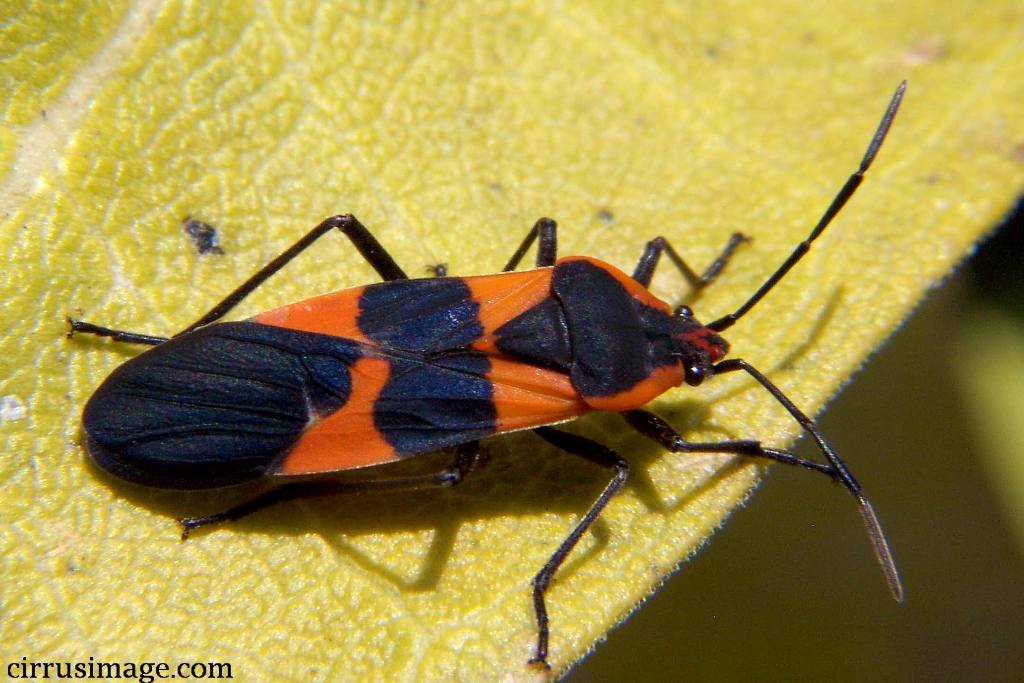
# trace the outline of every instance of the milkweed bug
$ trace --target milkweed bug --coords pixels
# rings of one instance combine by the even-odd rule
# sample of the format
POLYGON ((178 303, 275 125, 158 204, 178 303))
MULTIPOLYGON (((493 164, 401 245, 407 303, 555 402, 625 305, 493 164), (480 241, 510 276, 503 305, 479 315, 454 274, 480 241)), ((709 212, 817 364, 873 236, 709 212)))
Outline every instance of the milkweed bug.
POLYGON ((70 333, 88 333, 155 347, 118 367, 88 401, 82 417, 87 452, 100 467, 125 480, 158 487, 196 489, 227 486, 258 478, 273 478, 278 487, 217 515, 180 520, 184 536, 195 527, 235 520, 281 500, 338 491, 340 484, 307 476, 381 465, 454 446, 452 465, 434 474, 358 484, 359 489, 455 485, 477 465, 479 439, 529 428, 548 443, 614 472, 613 478, 532 581, 538 636, 532 664, 547 666, 549 631, 545 594, 555 572, 628 478, 629 466, 617 453, 590 439, 550 427, 594 410, 621 412, 629 426, 675 453, 720 453, 762 458, 819 472, 842 485, 855 497, 876 555, 894 598, 902 600, 904 588, 875 511, 852 474, 808 417, 762 373, 742 359, 723 359, 730 346, 720 334, 745 315, 795 266, 858 188, 889 130, 906 88, 899 85, 857 170, 847 180, 807 238, 739 308, 707 324, 699 323, 688 306, 670 307, 647 290, 661 257, 666 255, 696 290, 714 281, 745 237, 735 233, 717 259, 699 275, 663 237, 648 242, 631 276, 600 260, 584 256, 556 257, 556 223, 539 219, 499 275, 410 279, 372 235, 350 214, 328 218, 246 281, 200 319, 171 338, 121 331, 70 319, 70 333), (744 371, 774 397, 815 441, 826 462, 817 462, 749 439, 690 443, 659 417, 640 407, 683 382, 695 387, 715 375, 744 371), (321 236, 336 229, 346 235, 384 281, 295 303, 236 322, 217 322, 240 301, 321 236), (533 243, 538 242, 535 270, 515 270, 533 243))

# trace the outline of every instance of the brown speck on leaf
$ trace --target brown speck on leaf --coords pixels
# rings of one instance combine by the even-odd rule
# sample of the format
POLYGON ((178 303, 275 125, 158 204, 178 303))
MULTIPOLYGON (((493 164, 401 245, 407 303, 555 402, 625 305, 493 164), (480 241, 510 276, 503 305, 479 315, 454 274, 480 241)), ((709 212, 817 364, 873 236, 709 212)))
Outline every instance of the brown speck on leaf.
POLYGON ((1024 142, 1018 142, 1013 148, 1011 155, 1014 160, 1018 162, 1024 163, 1024 142))
POLYGON ((910 66, 920 66, 944 57, 949 53, 948 41, 944 38, 939 36, 930 36, 922 39, 908 47, 902 56, 905 63, 910 66))

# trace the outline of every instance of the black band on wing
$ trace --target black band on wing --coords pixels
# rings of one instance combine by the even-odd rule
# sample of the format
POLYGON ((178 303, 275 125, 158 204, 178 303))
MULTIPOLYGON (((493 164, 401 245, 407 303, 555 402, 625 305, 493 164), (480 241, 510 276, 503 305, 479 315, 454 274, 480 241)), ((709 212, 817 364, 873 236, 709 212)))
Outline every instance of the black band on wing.
POLYGON ((463 280, 459 278, 434 278, 388 282, 366 287, 360 299, 359 326, 364 335, 381 345, 381 356, 390 363, 390 376, 373 406, 374 425, 400 456, 409 456, 432 451, 484 437, 495 433, 497 412, 493 400, 493 387, 487 375, 491 367, 486 355, 466 349, 484 333, 479 318, 480 306, 463 280))
POLYGON ((397 349, 426 354, 440 353, 449 350, 467 347, 480 337, 483 331, 479 318, 480 305, 473 298, 468 286, 460 278, 430 278, 424 279, 391 281, 367 286, 360 298, 358 324, 362 333, 386 349, 397 349))

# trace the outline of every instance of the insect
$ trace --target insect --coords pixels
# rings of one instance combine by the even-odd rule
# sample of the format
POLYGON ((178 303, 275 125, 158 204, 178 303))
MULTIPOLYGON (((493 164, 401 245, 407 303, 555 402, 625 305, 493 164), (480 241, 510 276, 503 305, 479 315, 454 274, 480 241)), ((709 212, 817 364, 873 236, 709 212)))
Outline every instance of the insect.
POLYGON ((343 485, 329 479, 330 473, 374 466, 454 447, 452 464, 436 473, 362 484, 362 489, 457 485, 477 464, 480 439, 529 428, 548 443, 615 473, 609 483, 531 581, 538 637, 531 664, 547 667, 550 628, 545 595, 554 574, 628 478, 629 464, 615 452, 592 440, 551 427, 595 410, 620 412, 631 427, 673 453, 718 453, 761 458, 814 470, 843 485, 854 496, 893 597, 901 601, 904 588, 875 511, 853 475, 809 418, 765 375, 743 359, 725 359, 729 346, 721 334, 751 310, 792 269, 856 191, 889 130, 905 91, 905 81, 897 88, 857 170, 846 181, 810 234, 740 307, 704 325, 687 306, 670 307, 647 290, 660 259, 666 255, 696 290, 710 284, 746 237, 734 233, 717 259, 699 275, 663 237, 648 242, 631 276, 594 257, 557 257, 555 222, 540 218, 498 275, 410 279, 369 231, 351 214, 328 218, 256 273, 190 326, 169 338, 112 329, 71 319, 71 330, 154 347, 119 366, 89 399, 82 416, 86 451, 100 467, 125 480, 158 487, 198 490, 270 477, 278 487, 217 515, 179 520, 186 536, 195 527, 232 521, 279 501, 337 491, 343 485), (683 383, 696 387, 715 375, 743 371, 770 393, 814 440, 825 459, 821 463, 747 439, 688 442, 663 419, 641 408, 653 398, 683 383), (337 230, 345 234, 384 282, 322 295, 235 322, 217 322, 244 298, 323 235, 337 230), (534 243, 538 243, 535 270, 515 270, 534 243))

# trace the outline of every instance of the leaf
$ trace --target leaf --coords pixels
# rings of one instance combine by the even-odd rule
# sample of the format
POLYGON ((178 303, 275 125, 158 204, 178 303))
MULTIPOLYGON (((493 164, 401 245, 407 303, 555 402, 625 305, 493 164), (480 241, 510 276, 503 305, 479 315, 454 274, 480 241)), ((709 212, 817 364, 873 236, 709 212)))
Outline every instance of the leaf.
POLYGON ((1024 327, 1018 318, 995 306, 983 307, 964 322, 958 334, 962 347, 972 350, 952 365, 959 388, 965 396, 964 408, 976 426, 975 433, 983 463, 987 465, 991 486, 1001 500, 1010 526, 1017 532, 1019 544, 1024 546, 1024 515, 1019 502, 1024 499, 1024 466, 1019 455, 1024 451, 1024 439, 1018 429, 1019 418, 1024 412, 1024 397, 1019 392, 1020 380, 1024 378, 1024 327))
MULTIPOLYGON (((0 51, 3 83, 0 235, 7 265, 0 281, 9 333, 0 342, 4 368, 2 568, 4 660, 230 662, 236 675, 262 680, 526 678, 535 636, 529 581, 603 486, 608 476, 521 434, 489 443, 487 467, 456 490, 375 497, 334 497, 284 505, 180 544, 172 516, 220 510, 245 492, 179 495, 137 489, 105 478, 84 463, 77 417, 92 389, 135 350, 98 340, 66 341, 64 315, 160 335, 178 331, 324 216, 351 210, 411 272, 443 261, 458 275, 497 271, 537 216, 559 219, 561 253, 589 253, 628 268, 655 234, 665 235, 698 267, 709 262, 737 228, 756 237, 694 306, 705 320, 738 306, 803 237, 860 157, 893 86, 909 77, 906 105, 863 189, 796 270, 729 335, 735 353, 763 369, 805 410, 815 412, 1000 215, 1024 182, 1024 52, 1018 3, 946 3, 942 14, 925 5, 836 2, 826 11, 796 3, 760 7, 665 3, 393 3, 358 8, 271 0, 265 3, 25 3, 6 9, 0 51), (188 216, 216 227, 225 255, 198 255, 181 222, 188 216)), ((692 553, 757 483, 762 468, 717 457, 664 456, 612 416, 591 416, 573 428, 617 449, 633 464, 634 479, 560 571, 550 593, 553 668, 563 671, 692 553)), ((749 380, 729 376, 664 395, 653 407, 691 438, 756 437, 781 448, 799 433, 789 417, 749 380)), ((238 308, 239 318, 284 302, 374 279, 370 270, 340 239, 315 247, 238 308)), ((683 280, 665 267, 652 288, 672 302, 684 293, 683 280)))

